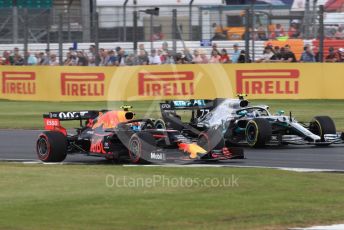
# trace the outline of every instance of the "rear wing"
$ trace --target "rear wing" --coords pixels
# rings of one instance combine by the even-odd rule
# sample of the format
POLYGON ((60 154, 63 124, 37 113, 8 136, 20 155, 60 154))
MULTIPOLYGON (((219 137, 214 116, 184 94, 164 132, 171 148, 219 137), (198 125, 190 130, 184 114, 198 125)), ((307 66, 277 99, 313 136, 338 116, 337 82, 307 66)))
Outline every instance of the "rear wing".
POLYGON ((181 110, 194 110, 207 109, 211 110, 213 109, 225 99, 219 98, 217 98, 213 100, 207 100, 203 99, 199 100, 198 99, 184 100, 175 100, 167 101, 164 103, 160 103, 160 107, 161 111, 181 110))
POLYGON ((88 120, 90 119, 94 119, 99 116, 99 112, 106 112, 109 110, 102 110, 100 111, 92 110, 90 111, 79 111, 75 112, 71 111, 59 112, 50 112, 47 114, 43 114, 44 122, 44 129, 47 130, 51 130, 58 131, 66 135, 66 130, 61 125, 60 121, 69 121, 78 120, 80 121, 80 125, 82 128, 82 121, 88 120))
POLYGON ((71 111, 59 112, 49 112, 48 114, 44 114, 43 117, 44 118, 59 119, 57 120, 63 121, 82 120, 94 119, 95 118, 99 115, 100 112, 106 112, 109 110, 102 110, 100 111, 93 110, 89 111, 79 111, 75 112, 71 111))

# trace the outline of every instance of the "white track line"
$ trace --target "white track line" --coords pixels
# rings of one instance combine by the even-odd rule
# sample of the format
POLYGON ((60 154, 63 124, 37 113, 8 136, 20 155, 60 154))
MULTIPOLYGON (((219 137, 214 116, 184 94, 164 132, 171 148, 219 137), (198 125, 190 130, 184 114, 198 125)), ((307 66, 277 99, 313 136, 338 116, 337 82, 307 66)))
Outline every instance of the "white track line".
POLYGON ((340 225, 322 226, 317 226, 306 228, 292 228, 289 230, 344 230, 344 224, 340 224, 340 225))
MULTIPOLYGON (((121 165, 124 167, 165 167, 176 168, 180 167, 201 168, 217 168, 221 167, 244 168, 249 168, 270 169, 274 169, 287 171, 298 172, 329 172, 344 173, 344 170, 330 169, 326 169, 304 168, 281 167, 258 166, 235 165, 227 164, 223 165, 215 164, 160 164, 142 165, 126 164, 121 165)), ((85 165, 94 164, 93 162, 87 163, 89 162, 65 162, 49 163, 45 163, 38 160, 24 159, 0 159, 0 162, 9 162, 14 163, 16 162, 26 164, 32 164, 55 165, 85 165)))

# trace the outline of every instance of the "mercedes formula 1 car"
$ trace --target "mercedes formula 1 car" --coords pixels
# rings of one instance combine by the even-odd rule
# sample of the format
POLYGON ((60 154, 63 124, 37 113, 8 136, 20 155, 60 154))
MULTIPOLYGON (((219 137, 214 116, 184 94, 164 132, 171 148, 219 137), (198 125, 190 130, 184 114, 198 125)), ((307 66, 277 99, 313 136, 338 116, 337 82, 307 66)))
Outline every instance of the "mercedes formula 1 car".
POLYGON ((267 145, 307 144, 319 145, 328 145, 338 143, 343 143, 344 137, 344 133, 337 133, 335 125, 332 119, 327 116, 315 116, 312 121, 306 123, 298 122, 292 115, 286 116, 282 110, 275 114, 270 114, 268 105, 250 106, 248 101, 241 96, 237 99, 225 99, 219 98, 212 100, 167 101, 160 104, 160 108, 162 115, 162 119, 156 121, 155 126, 159 128, 173 129, 178 130, 184 135, 190 137, 198 137, 201 132, 205 132, 209 129, 214 129, 221 130, 224 139, 231 144, 238 145, 245 144, 254 147, 263 147, 267 145))
POLYGON ((215 131, 204 132, 198 140, 194 141, 184 136, 177 130, 167 130, 154 128, 154 122, 149 119, 134 119, 134 113, 129 111, 129 107, 125 107, 124 110, 83 111, 77 112, 53 112, 43 115, 45 127, 45 131, 39 135, 36 145, 37 154, 39 159, 45 162, 61 162, 66 158, 67 154, 80 153, 88 155, 105 157, 107 159, 118 161, 129 161, 133 163, 152 162, 168 162, 197 160, 202 161, 216 160, 239 159, 244 158, 243 149, 236 147, 229 147, 225 145, 222 134, 215 131), (80 120, 80 128, 76 128, 76 132, 72 134, 67 132, 65 128, 61 126, 61 121, 71 121, 74 120, 80 120))

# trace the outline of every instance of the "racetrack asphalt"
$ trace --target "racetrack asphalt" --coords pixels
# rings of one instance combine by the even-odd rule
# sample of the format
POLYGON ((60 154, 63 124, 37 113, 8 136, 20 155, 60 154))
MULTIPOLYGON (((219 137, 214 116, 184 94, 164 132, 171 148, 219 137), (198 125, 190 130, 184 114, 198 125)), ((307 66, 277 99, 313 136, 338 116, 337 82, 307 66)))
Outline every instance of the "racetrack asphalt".
MULTIPOLYGON (((328 146, 327 147, 305 146, 296 146, 270 147, 266 149, 257 149, 245 148, 245 155, 246 159, 240 160, 236 160, 214 163, 212 164, 227 166, 233 166, 248 167, 252 166, 263 167, 301 168, 310 169, 323 169, 336 170, 340 171, 344 170, 344 144, 328 146)), ((0 130, 0 161, 38 161, 35 150, 35 143, 40 132, 37 130, 0 130)), ((86 156, 79 154, 68 155, 64 162, 75 163, 82 163, 101 164, 107 162, 103 158, 88 156, 86 156)))

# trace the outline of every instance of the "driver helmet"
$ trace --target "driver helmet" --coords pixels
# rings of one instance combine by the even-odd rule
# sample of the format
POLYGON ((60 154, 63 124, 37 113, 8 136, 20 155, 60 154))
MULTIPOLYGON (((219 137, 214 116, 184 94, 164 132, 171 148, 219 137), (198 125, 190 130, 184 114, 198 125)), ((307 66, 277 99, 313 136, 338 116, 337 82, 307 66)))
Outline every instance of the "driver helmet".
POLYGON ((136 122, 132 123, 131 129, 136 132, 139 131, 141 131, 141 127, 139 122, 136 122))

